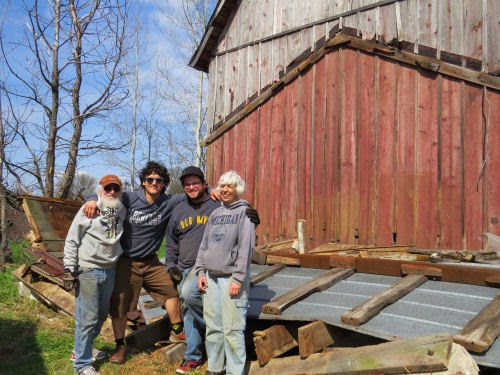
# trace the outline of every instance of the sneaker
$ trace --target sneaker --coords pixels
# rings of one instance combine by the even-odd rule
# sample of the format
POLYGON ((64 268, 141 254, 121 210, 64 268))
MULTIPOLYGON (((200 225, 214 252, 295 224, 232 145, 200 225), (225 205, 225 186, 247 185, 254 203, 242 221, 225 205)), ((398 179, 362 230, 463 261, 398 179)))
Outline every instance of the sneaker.
POLYGON ((180 332, 182 333, 177 334, 173 331, 172 330, 169 339, 169 341, 172 343, 185 343, 186 341, 186 336, 184 331, 180 332))
MULTIPOLYGON (((100 349, 93 348, 92 351, 92 361, 94 362, 103 360, 107 358, 107 353, 104 351, 98 350, 100 349)), ((72 351, 70 358, 71 361, 76 361, 76 357, 74 351, 72 351)))
POLYGON ((114 352, 111 357, 110 362, 116 364, 122 364, 125 362, 126 358, 126 347, 123 345, 117 345, 114 352))
POLYGON ((226 375, 226 371, 224 370, 216 372, 208 370, 205 373, 205 375, 226 375))
POLYGON ((184 374, 188 373, 193 370, 198 369, 200 368, 203 362, 201 361, 197 361, 186 359, 184 359, 180 365, 176 370, 176 374, 184 374))
POLYGON ((91 366, 90 366, 79 372, 78 371, 78 375, 101 375, 100 373, 91 366))

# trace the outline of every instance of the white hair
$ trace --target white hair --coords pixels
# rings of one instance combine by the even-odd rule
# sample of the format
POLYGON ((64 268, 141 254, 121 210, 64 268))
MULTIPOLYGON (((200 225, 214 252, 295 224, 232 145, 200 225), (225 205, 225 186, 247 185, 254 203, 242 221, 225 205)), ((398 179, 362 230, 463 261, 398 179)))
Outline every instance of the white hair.
POLYGON ((235 188, 238 195, 238 196, 242 194, 245 190, 245 183, 243 179, 233 170, 224 173, 220 178, 218 183, 219 187, 223 185, 233 185, 235 188))

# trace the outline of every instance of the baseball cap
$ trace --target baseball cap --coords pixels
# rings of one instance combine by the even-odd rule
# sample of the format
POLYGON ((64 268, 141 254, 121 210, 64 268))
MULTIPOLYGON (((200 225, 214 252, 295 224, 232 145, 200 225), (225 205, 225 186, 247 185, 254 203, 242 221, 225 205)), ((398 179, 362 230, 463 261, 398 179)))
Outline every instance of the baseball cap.
POLYGON ((122 183, 119 177, 115 175, 109 174, 111 175, 106 175, 101 178, 99 183, 100 183, 101 186, 104 187, 110 184, 116 184, 122 187, 122 183))
POLYGON ((180 177, 181 183, 183 182, 184 178, 190 175, 193 175, 198 177, 203 181, 205 181, 205 178, 203 173, 201 169, 197 167, 193 166, 189 166, 183 170, 180 177))

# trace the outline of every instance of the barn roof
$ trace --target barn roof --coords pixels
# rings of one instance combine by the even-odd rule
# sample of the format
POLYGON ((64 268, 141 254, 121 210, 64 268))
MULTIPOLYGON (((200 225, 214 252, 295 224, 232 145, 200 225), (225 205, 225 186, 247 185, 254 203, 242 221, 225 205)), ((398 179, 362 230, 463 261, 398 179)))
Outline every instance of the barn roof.
POLYGON ((199 46, 192 57, 189 63, 189 66, 207 73, 212 52, 216 47, 220 36, 227 23, 229 18, 238 5, 238 1, 234 0, 219 0, 215 10, 210 19, 199 46))

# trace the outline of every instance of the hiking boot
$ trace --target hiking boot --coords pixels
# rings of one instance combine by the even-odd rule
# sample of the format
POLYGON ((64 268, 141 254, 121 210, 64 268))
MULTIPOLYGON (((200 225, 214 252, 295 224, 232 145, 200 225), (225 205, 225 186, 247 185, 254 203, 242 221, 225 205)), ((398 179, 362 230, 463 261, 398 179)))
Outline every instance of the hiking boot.
POLYGON ((184 374, 189 373, 193 370, 200 368, 203 362, 201 361, 197 361, 186 359, 184 359, 180 365, 176 370, 176 374, 184 374))
POLYGON ((125 345, 117 345, 114 352, 111 357, 110 362, 116 364, 121 364, 125 363, 126 357, 126 349, 125 345))
MULTIPOLYGON (((94 362, 103 360, 107 358, 107 353, 98 349, 94 348, 92 348, 92 361, 94 362)), ((70 359, 72 362, 76 361, 76 357, 74 351, 72 351, 70 358, 70 359)))
POLYGON ((226 375, 226 371, 224 370, 216 372, 208 370, 205 373, 205 375, 226 375))
POLYGON ((185 343, 186 341, 186 336, 184 331, 183 331, 178 334, 177 334, 173 331, 172 330, 169 339, 169 341, 172 343, 185 343))
POLYGON ((91 366, 90 366, 79 372, 78 371, 78 375, 101 375, 100 373, 91 366))

